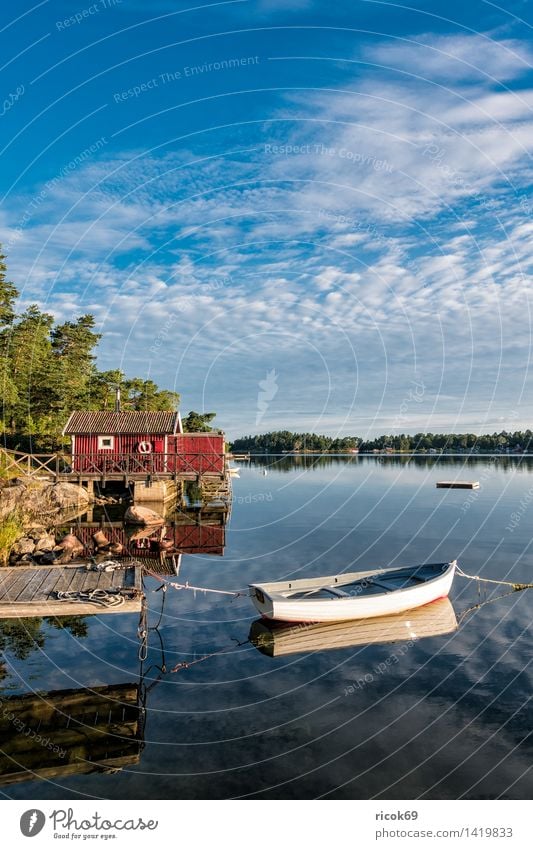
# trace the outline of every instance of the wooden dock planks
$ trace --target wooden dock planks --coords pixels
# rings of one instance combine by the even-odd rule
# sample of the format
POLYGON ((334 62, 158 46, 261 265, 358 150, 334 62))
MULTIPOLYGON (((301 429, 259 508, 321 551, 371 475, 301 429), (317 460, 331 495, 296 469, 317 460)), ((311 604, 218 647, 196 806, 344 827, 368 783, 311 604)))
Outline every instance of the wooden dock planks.
POLYGON ((80 565, 69 566, 31 567, 16 567, 0 568, 0 618, 13 618, 37 616, 62 616, 110 613, 140 612, 142 599, 141 578, 142 566, 134 565, 108 572, 91 571, 80 565), (55 598, 57 591, 84 592, 96 589, 123 589, 125 598, 124 603, 118 607, 109 608, 96 603, 74 600, 60 601, 55 598))

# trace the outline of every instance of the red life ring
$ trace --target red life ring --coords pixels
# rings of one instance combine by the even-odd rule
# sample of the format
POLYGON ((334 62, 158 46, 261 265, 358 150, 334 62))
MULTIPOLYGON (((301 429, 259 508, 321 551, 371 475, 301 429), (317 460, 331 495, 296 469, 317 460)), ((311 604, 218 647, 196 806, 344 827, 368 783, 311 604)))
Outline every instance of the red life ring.
POLYGON ((138 444, 137 449, 139 453, 143 454, 147 454, 151 453, 152 449, 152 446, 150 442, 146 441, 143 441, 138 444))

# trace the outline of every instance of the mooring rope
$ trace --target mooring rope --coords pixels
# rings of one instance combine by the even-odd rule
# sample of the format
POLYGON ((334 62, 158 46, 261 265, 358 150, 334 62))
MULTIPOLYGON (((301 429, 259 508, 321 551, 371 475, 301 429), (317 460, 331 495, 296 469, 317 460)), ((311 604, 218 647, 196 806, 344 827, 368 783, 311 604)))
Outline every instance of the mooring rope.
POLYGON ((125 603, 125 597, 121 594, 120 590, 106 590, 96 588, 92 590, 82 591, 56 591, 56 599, 62 602, 77 601, 83 603, 93 603, 104 607, 115 608, 121 606, 125 603))
POLYGON ((191 585, 187 582, 183 584, 171 581, 166 581, 162 580, 161 576, 145 568, 146 574, 153 578, 154 578, 161 582, 161 586, 156 591, 166 588, 171 587, 178 590, 191 590, 195 592, 212 593, 232 596, 235 598, 242 596, 246 596, 247 592, 237 591, 226 591, 218 589, 200 587, 191 585))
POLYGON ((222 648, 213 652, 204 655, 192 661, 183 661, 176 664, 173 668, 168 671, 172 674, 182 670, 183 669, 187 669, 196 664, 204 661, 221 654, 240 647, 247 644, 251 640, 247 639, 246 641, 240 642, 233 637, 233 644, 222 648))
POLYGON ((473 580, 501 585, 511 586, 514 591, 520 591, 529 588, 533 588, 533 583, 519 583, 485 578, 478 575, 470 575, 466 573, 458 566, 456 566, 456 573, 462 577, 473 580))

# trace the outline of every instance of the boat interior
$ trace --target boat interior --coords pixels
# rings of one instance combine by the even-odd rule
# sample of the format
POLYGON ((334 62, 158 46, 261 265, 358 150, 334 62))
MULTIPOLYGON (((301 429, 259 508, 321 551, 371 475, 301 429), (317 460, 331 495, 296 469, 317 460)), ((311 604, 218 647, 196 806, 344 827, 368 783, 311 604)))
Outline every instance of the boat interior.
POLYGON ((407 568, 378 573, 361 578, 361 579, 338 585, 330 584, 320 587, 313 587, 308 589, 288 590, 282 592, 283 597, 287 599, 302 600, 353 598, 360 595, 370 595, 381 594, 414 587, 440 576, 447 570, 449 564, 429 564, 421 566, 414 570, 407 568))

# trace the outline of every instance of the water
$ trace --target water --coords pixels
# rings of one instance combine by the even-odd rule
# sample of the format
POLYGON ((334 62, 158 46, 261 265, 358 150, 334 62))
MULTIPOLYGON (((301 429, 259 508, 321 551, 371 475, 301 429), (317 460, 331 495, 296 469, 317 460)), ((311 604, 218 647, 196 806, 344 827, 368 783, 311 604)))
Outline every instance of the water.
MULTIPOLYGON (((529 798, 532 791, 531 674, 533 589, 496 599, 507 589, 486 585, 479 595, 478 584, 456 576, 450 597, 458 618, 477 602, 494 599, 468 614, 454 633, 394 644, 376 644, 270 657, 246 641, 255 615, 250 599, 168 590, 160 628, 150 632, 148 658, 141 668, 138 658, 137 617, 128 615, 92 616, 61 630, 49 622, 32 623, 32 631, 3 622, 0 633, 8 668, 0 684, 0 720, 5 738, 7 696, 37 692, 50 707, 48 727, 62 724, 60 691, 87 688, 86 700, 97 687, 130 684, 146 704, 146 724, 127 726, 87 711, 86 725, 105 722, 99 741, 99 767, 92 763, 91 744, 74 752, 76 773, 68 775, 64 765, 73 753, 57 758, 44 779, 14 782, 0 771, 0 791, 8 798, 342 798, 529 798), (110 770, 120 754, 122 770, 110 770), (167 671, 185 662, 192 664, 173 673, 167 671)), ((465 572, 513 581, 532 582, 533 462, 519 459, 452 459, 340 458, 310 459, 283 457, 242 464, 241 478, 234 480, 234 500, 223 557, 184 554, 178 578, 200 586, 237 590, 251 582, 457 558, 465 572), (481 480, 480 490, 436 490, 435 481, 452 477, 481 480)), ((149 580, 148 585, 149 624, 156 625, 163 597, 156 580, 149 580)), ((47 743, 31 743, 33 770, 51 764, 47 743)))

